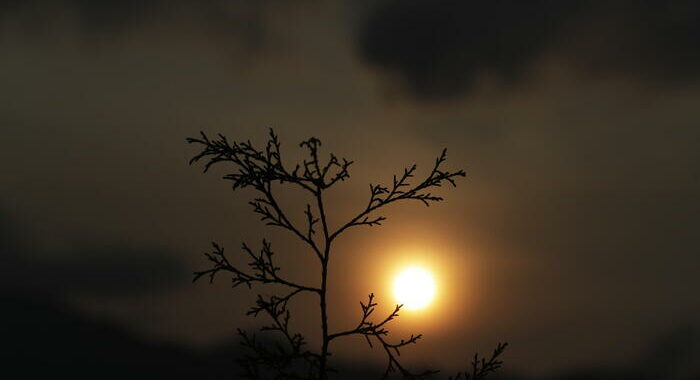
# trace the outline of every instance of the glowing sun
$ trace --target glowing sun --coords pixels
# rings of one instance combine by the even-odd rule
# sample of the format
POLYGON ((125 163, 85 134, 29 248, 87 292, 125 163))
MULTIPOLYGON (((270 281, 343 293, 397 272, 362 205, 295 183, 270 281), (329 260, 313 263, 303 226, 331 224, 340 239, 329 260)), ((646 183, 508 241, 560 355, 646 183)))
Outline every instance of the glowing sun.
POLYGON ((423 309, 430 304, 434 297, 436 288, 434 280, 430 272, 422 268, 416 267, 410 267, 401 271, 396 277, 393 284, 393 292, 399 304, 403 304, 405 308, 413 310, 423 309))

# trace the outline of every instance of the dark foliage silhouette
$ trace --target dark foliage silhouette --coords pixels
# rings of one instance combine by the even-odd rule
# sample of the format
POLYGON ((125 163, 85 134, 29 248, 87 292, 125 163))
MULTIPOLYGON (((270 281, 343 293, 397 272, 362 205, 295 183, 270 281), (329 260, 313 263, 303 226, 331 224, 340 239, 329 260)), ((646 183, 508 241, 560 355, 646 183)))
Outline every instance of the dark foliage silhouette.
MULTIPOLYGON (((279 139, 271 129, 268 142, 263 149, 258 149, 249 141, 231 142, 221 134, 211 140, 203 131, 200 138, 187 138, 188 142, 200 145, 203 150, 191 159, 190 164, 203 160, 205 172, 214 165, 222 163, 234 170, 222 178, 233 182, 233 189, 253 188, 258 196, 248 203, 266 224, 287 230, 303 242, 319 262, 320 286, 298 283, 282 276, 274 260, 274 252, 269 241, 263 240, 260 249, 256 251, 244 243, 241 250, 250 258, 249 268, 243 269, 232 264, 222 246, 212 242, 212 250, 205 255, 212 264, 211 269, 195 272, 194 280, 207 276, 211 282, 220 271, 231 275, 233 287, 272 284, 284 287, 288 290, 280 295, 266 296, 258 295, 256 303, 247 313, 252 316, 266 315, 273 322, 260 330, 277 332, 281 340, 270 344, 269 340, 264 343, 255 335, 239 330, 243 345, 251 352, 242 361, 245 377, 255 379, 265 378, 284 379, 327 379, 330 369, 328 365, 329 345, 334 340, 353 335, 363 335, 370 347, 376 344, 382 348, 387 358, 384 379, 394 373, 406 378, 421 378, 438 373, 434 369, 418 372, 410 371, 399 361, 400 349, 415 343, 423 336, 419 334, 398 340, 390 339, 387 325, 399 316, 402 305, 397 305, 391 314, 378 320, 371 319, 377 305, 374 294, 369 295, 367 301, 360 303, 362 315, 355 328, 339 332, 330 332, 328 326, 327 299, 328 267, 334 241, 344 232, 355 227, 380 225, 386 218, 375 213, 385 206, 399 201, 414 200, 427 205, 444 200, 430 191, 445 184, 456 186, 455 179, 466 176, 464 170, 450 171, 443 169, 446 158, 446 150, 442 151, 428 175, 415 185, 411 183, 416 171, 415 164, 403 170, 402 175, 394 176, 391 185, 369 184, 369 201, 356 215, 336 229, 329 226, 324 204, 324 191, 350 177, 349 169, 353 162, 330 153, 328 161, 322 162, 319 156, 320 140, 312 137, 299 145, 308 151, 308 158, 290 168, 282 160, 279 139), (309 292, 319 296, 321 336, 321 348, 317 351, 311 350, 303 336, 290 330, 291 311, 288 304, 296 295, 309 292), (313 200, 305 206, 305 226, 296 225, 279 204, 273 186, 286 185, 297 187, 307 192, 313 200)), ((474 358, 472 370, 455 375, 455 379, 476 380, 499 368, 502 362, 498 358, 507 344, 499 344, 489 359, 474 358)))

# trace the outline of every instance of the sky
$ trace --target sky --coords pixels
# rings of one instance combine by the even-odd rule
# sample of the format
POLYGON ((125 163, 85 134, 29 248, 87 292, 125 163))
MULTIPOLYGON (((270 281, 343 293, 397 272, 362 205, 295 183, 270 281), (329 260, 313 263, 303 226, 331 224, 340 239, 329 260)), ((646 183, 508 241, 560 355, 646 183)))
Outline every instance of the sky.
MULTIPOLYGON (((634 368, 660 378, 685 378, 700 371, 689 359, 700 356, 699 248, 700 194, 700 4, 692 1, 344 1, 276 0, 150 1, 0 1, 0 174, 0 231, 3 269, 2 292, 30 299, 49 299, 83 317, 112 323, 149 342, 168 342, 200 350, 232 341, 236 327, 250 329, 262 323, 245 316, 255 294, 230 287, 228 280, 192 283, 192 272, 208 265, 202 255, 215 239, 234 253, 243 241, 255 247, 267 236, 290 277, 315 279, 314 261, 291 236, 260 224, 247 204, 252 192, 234 191, 220 178, 225 168, 202 175, 201 166, 187 164, 197 149, 184 141, 201 130, 263 145, 270 127, 278 133, 290 163, 303 157, 297 143, 313 135, 323 141, 322 150, 355 160, 350 177, 330 193, 331 222, 338 225, 366 204, 369 183, 385 182, 414 162, 423 176, 443 147, 448 149, 447 167, 468 172, 456 187, 438 190, 447 201, 427 208, 418 204, 399 204, 388 210, 384 226, 350 232, 340 241, 330 269, 331 329, 356 324, 360 301, 373 291, 386 309, 394 302, 387 284, 402 264, 418 262, 435 270, 439 289, 434 307, 422 313, 403 313, 393 329, 398 333, 424 332, 424 341, 406 350, 406 360, 455 371, 476 351, 487 352, 500 340, 511 344, 504 356, 506 372, 527 376, 548 376, 581 369, 634 368), (681 351, 667 359, 669 345, 681 351)), ((336 349, 338 360, 381 363, 381 353, 353 340, 336 349)), ((313 302, 300 300, 298 326, 314 342, 313 302)), ((283 203, 303 217, 299 193, 284 190, 283 203)), ((20 312, 6 305, 5 315, 20 312)))

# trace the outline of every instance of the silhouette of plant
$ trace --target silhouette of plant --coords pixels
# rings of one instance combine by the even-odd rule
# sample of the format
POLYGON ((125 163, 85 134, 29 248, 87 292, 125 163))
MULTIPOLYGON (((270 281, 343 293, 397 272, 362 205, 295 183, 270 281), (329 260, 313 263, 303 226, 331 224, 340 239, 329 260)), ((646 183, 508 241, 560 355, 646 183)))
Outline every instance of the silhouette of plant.
POLYGON ((497 371, 502 365, 502 361, 498 359, 509 343, 498 343, 497 347, 494 350, 489 358, 480 358, 477 352, 475 353, 471 362, 471 366, 470 370, 466 370, 463 372, 459 372, 453 377, 448 378, 451 380, 477 380, 485 378, 490 373, 497 371))
MULTIPOLYGON (((266 296, 258 295, 256 303, 246 314, 253 316, 267 315, 272 322, 260 330, 277 332, 280 340, 271 343, 259 341, 255 335, 238 330, 242 343, 250 352, 242 361, 245 377, 253 379, 327 379, 329 370, 328 362, 330 341, 353 335, 363 335, 370 347, 377 343, 386 354, 387 362, 384 378, 395 372, 406 378, 422 378, 439 372, 434 370, 411 372, 399 362, 400 349, 416 342, 423 336, 419 334, 397 341, 390 341, 387 325, 399 315, 402 305, 397 305, 392 313, 377 322, 370 319, 377 305, 374 294, 369 295, 366 303, 360 302, 362 315, 356 327, 350 330, 333 333, 329 332, 327 302, 328 267, 332 254, 333 242, 344 232, 354 227, 381 225, 387 218, 374 212, 397 201, 415 200, 427 205, 444 200, 430 191, 446 183, 456 186, 456 178, 466 176, 463 170, 453 172, 442 169, 446 159, 446 149, 441 152, 428 176, 416 184, 410 184, 416 170, 415 164, 403 170, 402 175, 394 176, 391 185, 370 184, 369 200, 365 207, 351 219, 334 230, 329 226, 323 197, 326 190, 350 177, 349 169, 353 162, 330 153, 329 160, 322 162, 319 158, 320 140, 312 137, 299 145, 308 150, 309 158, 291 168, 283 164, 278 136, 270 129, 268 141, 264 149, 257 149, 250 141, 230 142, 221 134, 211 140, 203 131, 200 138, 188 138, 187 142, 201 145, 202 150, 190 160, 190 164, 204 160, 204 173, 214 165, 221 163, 229 164, 233 171, 222 178, 233 182, 233 190, 252 187, 258 196, 248 203, 267 225, 279 227, 290 232, 307 245, 319 261, 320 286, 301 284, 283 277, 274 261, 274 254, 270 242, 263 240, 260 250, 256 252, 244 243, 241 250, 250 258, 249 268, 244 270, 231 263, 220 245, 212 242, 212 250, 204 254, 212 264, 212 268, 194 273, 194 281, 207 275, 211 283, 219 272, 225 272, 231 275, 233 287, 272 284, 280 285, 288 290, 281 295, 266 296), (319 351, 310 350, 302 334, 290 332, 290 319, 289 300, 304 292, 318 294, 321 319, 321 346, 319 351), (303 228, 294 224, 280 205, 273 191, 273 185, 293 185, 309 193, 316 204, 307 203, 304 212, 306 224, 303 228)), ((502 363, 498 358, 507 344, 499 344, 489 359, 480 359, 476 354, 472 363, 472 370, 457 374, 453 379, 477 380, 498 369, 502 363)))

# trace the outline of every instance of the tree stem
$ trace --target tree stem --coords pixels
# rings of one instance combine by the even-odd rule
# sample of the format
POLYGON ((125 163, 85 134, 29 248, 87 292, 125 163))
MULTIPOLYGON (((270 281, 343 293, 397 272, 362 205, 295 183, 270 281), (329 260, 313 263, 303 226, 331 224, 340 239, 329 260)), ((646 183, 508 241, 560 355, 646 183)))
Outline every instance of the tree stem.
POLYGON ((326 363, 327 363, 329 339, 328 332, 326 293, 327 283, 327 262, 324 261, 322 271, 322 282, 320 296, 321 319, 322 325, 322 346, 319 369, 320 380, 324 380, 327 379, 327 368, 326 363))
POLYGON ((331 241, 329 237, 328 227, 324 207, 322 196, 322 189, 317 186, 316 193, 317 205, 319 209, 320 218, 322 223, 324 235, 324 253, 321 260, 322 264, 320 301, 321 314, 322 334, 322 345, 320 362, 319 367, 319 376, 321 380, 327 380, 327 369, 328 347, 330 341, 328 331, 327 298, 326 300, 327 290, 327 284, 328 266, 331 241))

